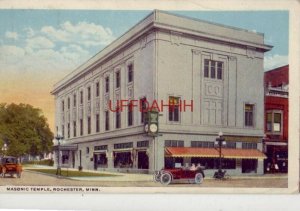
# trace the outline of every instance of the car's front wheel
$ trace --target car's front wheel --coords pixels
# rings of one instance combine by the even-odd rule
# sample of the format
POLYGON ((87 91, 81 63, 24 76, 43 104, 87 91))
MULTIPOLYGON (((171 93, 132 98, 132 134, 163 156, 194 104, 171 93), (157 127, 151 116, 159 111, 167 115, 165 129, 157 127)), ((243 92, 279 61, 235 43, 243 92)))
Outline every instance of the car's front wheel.
POLYGON ((172 179, 172 176, 168 173, 163 173, 160 178, 161 185, 162 184, 167 185, 171 183, 172 179))
POLYGON ((195 176, 195 182, 196 184, 200 184, 204 181, 204 177, 202 173, 197 173, 195 176))

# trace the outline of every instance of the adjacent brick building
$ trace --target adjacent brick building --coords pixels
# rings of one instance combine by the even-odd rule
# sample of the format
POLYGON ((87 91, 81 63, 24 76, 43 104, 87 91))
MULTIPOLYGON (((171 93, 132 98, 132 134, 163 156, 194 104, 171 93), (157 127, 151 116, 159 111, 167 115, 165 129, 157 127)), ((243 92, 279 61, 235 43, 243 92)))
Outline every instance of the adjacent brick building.
POLYGON ((288 104, 289 66, 287 65, 265 72, 264 80, 265 86, 265 133, 266 135, 264 145, 264 151, 268 158, 265 161, 265 172, 287 172, 288 148, 288 104), (276 164, 278 166, 275 168, 276 164))

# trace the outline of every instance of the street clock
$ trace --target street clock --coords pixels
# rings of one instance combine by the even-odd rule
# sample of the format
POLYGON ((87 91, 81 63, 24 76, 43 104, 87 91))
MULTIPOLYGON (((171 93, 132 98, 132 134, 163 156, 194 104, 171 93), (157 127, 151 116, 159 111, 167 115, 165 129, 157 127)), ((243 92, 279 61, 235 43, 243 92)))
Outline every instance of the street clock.
POLYGON ((158 127, 157 124, 150 124, 150 125, 149 129, 151 133, 156 133, 158 131, 158 127))

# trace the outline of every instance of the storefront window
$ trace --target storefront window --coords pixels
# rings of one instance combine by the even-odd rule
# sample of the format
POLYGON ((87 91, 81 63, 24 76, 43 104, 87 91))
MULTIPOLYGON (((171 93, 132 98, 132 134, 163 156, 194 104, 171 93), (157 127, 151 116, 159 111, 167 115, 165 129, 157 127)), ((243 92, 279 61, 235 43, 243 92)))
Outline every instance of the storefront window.
POLYGON ((133 163, 132 159, 131 152, 114 152, 114 167, 117 168, 132 168, 133 163))

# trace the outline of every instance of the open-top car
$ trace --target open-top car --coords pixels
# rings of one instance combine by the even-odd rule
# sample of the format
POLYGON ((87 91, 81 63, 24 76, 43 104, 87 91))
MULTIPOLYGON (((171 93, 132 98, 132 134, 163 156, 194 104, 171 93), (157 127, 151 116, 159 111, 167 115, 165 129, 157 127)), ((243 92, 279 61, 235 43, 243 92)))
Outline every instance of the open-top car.
POLYGON ((22 171, 22 167, 21 165, 16 157, 9 156, 5 156, 1 158, 0 163, 0 171, 1 177, 5 177, 8 173, 11 176, 16 175, 19 179, 21 176, 22 171))
POLYGON ((205 175, 202 169, 202 168, 199 167, 194 170, 192 170, 189 168, 180 167, 180 168, 163 169, 159 171, 155 171, 154 177, 154 181, 159 182, 161 182, 161 184, 167 185, 174 181, 185 180, 191 183, 201 184, 203 182, 205 175))

